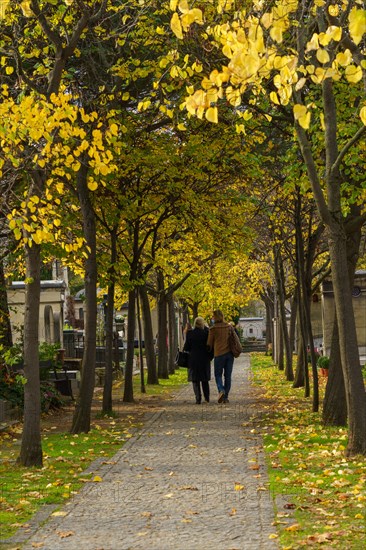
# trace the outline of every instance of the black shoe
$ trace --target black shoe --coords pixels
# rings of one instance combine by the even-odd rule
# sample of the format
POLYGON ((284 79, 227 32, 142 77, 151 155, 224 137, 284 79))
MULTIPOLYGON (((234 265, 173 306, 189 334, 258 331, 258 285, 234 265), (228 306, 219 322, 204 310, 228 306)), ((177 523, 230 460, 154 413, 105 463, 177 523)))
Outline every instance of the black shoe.
POLYGON ((224 398, 223 403, 229 403, 229 399, 228 398, 224 398))
POLYGON ((196 400, 196 404, 201 404, 201 400, 196 400))
POLYGON ((209 403, 210 401, 210 399, 209 398, 205 398, 205 402, 209 403))

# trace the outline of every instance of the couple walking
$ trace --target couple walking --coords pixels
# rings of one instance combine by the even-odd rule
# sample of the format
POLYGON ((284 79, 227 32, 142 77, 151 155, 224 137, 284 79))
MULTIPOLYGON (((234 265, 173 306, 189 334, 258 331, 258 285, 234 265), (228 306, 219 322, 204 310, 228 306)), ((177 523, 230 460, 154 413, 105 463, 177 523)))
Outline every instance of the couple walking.
POLYGON ((233 331, 232 326, 224 321, 223 313, 219 310, 215 310, 213 314, 213 326, 209 329, 202 317, 197 317, 194 322, 193 329, 187 331, 184 350, 189 352, 189 363, 188 380, 192 382, 197 404, 200 404, 202 400, 202 392, 206 402, 209 402, 210 398, 209 380, 211 379, 211 367, 210 362, 214 357, 214 370, 215 380, 219 394, 218 399, 219 403, 227 403, 231 385, 231 380, 234 360, 234 356, 230 350, 229 339, 230 331, 233 331))

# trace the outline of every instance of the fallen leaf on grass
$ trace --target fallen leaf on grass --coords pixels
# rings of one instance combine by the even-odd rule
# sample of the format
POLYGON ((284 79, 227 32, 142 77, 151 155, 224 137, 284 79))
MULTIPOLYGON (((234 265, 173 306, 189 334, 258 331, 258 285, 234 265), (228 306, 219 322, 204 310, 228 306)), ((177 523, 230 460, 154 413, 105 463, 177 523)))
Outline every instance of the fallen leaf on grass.
POLYGON ((294 523, 296 524, 290 525, 290 526, 285 528, 285 530, 291 532, 300 530, 301 527, 300 524, 294 523))

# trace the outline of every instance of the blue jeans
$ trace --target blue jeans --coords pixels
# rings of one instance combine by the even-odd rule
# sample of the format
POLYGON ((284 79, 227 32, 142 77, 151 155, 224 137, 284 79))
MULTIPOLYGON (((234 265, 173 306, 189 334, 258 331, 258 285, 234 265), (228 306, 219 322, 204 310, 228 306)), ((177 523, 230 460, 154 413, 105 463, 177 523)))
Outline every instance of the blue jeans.
POLYGON ((225 354, 214 358, 214 369, 215 379, 218 391, 225 393, 225 398, 227 399, 230 391, 231 385, 231 379, 234 360, 233 353, 229 352, 225 354), (223 375, 224 377, 224 384, 223 381, 223 375))

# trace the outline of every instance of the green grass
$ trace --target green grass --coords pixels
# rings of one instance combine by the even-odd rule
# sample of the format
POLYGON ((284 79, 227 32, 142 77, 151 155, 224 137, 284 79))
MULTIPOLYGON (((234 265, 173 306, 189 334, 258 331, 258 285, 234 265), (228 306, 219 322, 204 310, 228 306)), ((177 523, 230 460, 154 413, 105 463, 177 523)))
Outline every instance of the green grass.
POLYGON ((106 460, 118 450, 131 434, 128 429, 111 425, 110 429, 94 429, 87 434, 73 435, 65 433, 51 433, 42 437, 43 455, 44 459, 42 468, 25 468, 14 463, 19 453, 19 448, 14 441, 8 439, 3 436, 1 443, 2 459, 0 465, 0 515, 1 539, 11 536, 18 527, 25 522, 44 504, 60 504, 79 490, 84 483, 92 481, 91 475, 82 476, 82 472, 96 459, 104 456, 106 460))
MULTIPOLYGON (((131 403, 128 415, 120 415, 118 407, 108 418, 98 416, 93 424, 94 428, 87 434, 52 433, 52 428, 42 437, 42 444, 44 463, 42 468, 26 468, 16 464, 16 459, 19 454, 19 437, 22 427, 18 426, 0 434, 0 446, 1 450, 0 473, 0 542, 13 535, 18 528, 25 524, 45 504, 60 505, 66 500, 79 491, 84 483, 93 483, 93 475, 83 473, 95 459, 101 459, 107 462, 130 437, 137 424, 132 403, 131 403), (103 426, 98 425, 99 421, 103 426)), ((169 397, 187 382, 187 369, 178 369, 169 379, 160 381, 158 385, 146 385, 146 394, 141 394, 139 390, 140 384, 138 375, 134 377, 134 391, 136 400, 150 399, 154 396, 164 399, 169 397)), ((114 399, 120 399, 123 394, 123 383, 116 382, 113 392, 114 399)))
MULTIPOLYGON (((253 382, 262 387, 267 404, 263 405, 267 412, 266 417, 260 420, 268 463, 271 493, 277 506, 276 513, 276 522, 281 548, 294 549, 313 547, 331 548, 335 547, 359 550, 365 548, 366 536, 366 457, 345 458, 345 451, 347 444, 347 428, 325 427, 321 424, 321 413, 311 413, 311 398, 304 399, 302 388, 293 389, 291 383, 285 380, 284 373, 278 370, 269 357, 257 355, 251 358, 253 370, 253 382)), ((320 382, 322 395, 324 391, 325 379, 320 382)))

